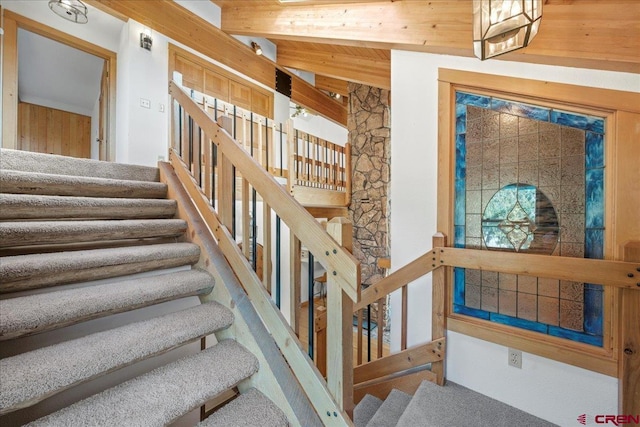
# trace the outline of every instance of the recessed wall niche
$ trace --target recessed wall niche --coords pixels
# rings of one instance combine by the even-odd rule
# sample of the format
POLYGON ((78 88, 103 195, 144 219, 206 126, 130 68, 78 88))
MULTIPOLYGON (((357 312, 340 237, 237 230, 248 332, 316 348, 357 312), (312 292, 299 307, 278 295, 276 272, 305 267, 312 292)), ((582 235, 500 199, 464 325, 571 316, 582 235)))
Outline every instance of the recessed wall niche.
MULTIPOLYGON (((454 243, 456 247, 577 257, 602 258, 604 243, 604 157, 605 123, 603 118, 465 92, 456 92, 456 153, 455 166, 454 243)), ((455 268, 453 312, 602 347, 603 337, 603 290, 599 285, 485 271, 455 268)))

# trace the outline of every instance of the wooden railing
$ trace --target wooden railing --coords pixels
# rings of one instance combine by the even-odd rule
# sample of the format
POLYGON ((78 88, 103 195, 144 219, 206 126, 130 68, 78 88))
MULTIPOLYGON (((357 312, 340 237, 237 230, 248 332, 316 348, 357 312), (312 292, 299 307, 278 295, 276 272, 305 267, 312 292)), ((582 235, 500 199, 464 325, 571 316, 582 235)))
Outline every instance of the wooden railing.
POLYGON ((348 206, 351 198, 351 160, 350 145, 340 146, 313 135, 291 128, 288 133, 289 159, 289 172, 288 187, 291 194, 304 205, 329 206, 348 206))
MULTIPOLYGON (((407 309, 406 298, 402 303, 401 348, 399 352, 364 363, 359 359, 354 371, 354 399, 357 403, 366 392, 384 398, 393 387, 412 393, 422 380, 429 380, 439 384, 444 383, 444 364, 446 353, 446 323, 445 290, 451 285, 444 280, 452 275, 447 270, 454 267, 532 276, 597 284, 620 289, 621 299, 621 320, 623 324, 617 349, 621 392, 621 413, 635 413, 637 399, 633 398, 640 392, 640 323, 640 242, 630 242, 624 247, 625 259, 630 262, 539 255, 455 248, 447 247, 445 235, 438 233, 433 237, 433 249, 362 291, 360 300, 354 305, 354 313, 362 310, 371 304, 384 301, 385 297, 398 290, 406 289, 407 285, 428 274, 432 273, 432 316, 431 341, 411 347, 406 346, 407 326, 407 309)), ((319 337, 330 342, 332 338, 330 334, 316 327, 319 337)), ((583 357, 594 357, 586 353, 583 357)))
MULTIPOLYGON (((353 378, 351 321, 353 309, 353 301, 357 301, 360 279, 360 265, 353 256, 342 248, 306 210, 287 193, 286 189, 275 180, 272 175, 179 86, 171 81, 170 90, 174 105, 174 138, 170 158, 177 175, 187 188, 223 252, 259 314, 325 425, 351 425, 348 415, 353 407, 352 390, 353 378), (282 221, 290 230, 292 247, 303 244, 327 270, 327 326, 333 338, 327 345, 328 379, 326 384, 306 354, 302 351, 298 340, 255 272, 255 260, 247 261, 245 250, 261 240, 264 248, 265 265, 279 264, 277 257, 270 256, 272 211, 278 221, 282 221), (243 226, 242 252, 238 246, 236 231, 236 217, 248 218, 262 217, 266 224, 258 237, 254 220, 251 235, 244 234, 248 227, 243 226), (248 203, 237 203, 236 184, 238 178, 242 180, 242 192, 249 194, 248 203)), ((299 284, 294 280, 291 287, 299 284)))
MULTIPOLYGON (((286 179, 289 192, 304 206, 348 206, 350 202, 351 184, 350 144, 344 146, 294 128, 293 121, 289 120, 285 123, 278 123, 274 120, 194 90, 184 88, 190 97, 230 134, 257 162, 274 176, 286 179)), ((203 181, 203 185, 209 185, 208 181, 203 181)), ((207 186, 204 191, 209 194, 207 186)))

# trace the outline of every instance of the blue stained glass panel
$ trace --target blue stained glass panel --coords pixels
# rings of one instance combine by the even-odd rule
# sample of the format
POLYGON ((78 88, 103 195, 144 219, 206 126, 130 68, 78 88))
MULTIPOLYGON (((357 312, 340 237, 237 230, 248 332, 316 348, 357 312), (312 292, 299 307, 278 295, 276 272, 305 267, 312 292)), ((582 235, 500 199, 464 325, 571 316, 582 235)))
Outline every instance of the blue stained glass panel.
POLYGON ((604 169, 590 169, 586 171, 585 180, 586 187, 585 192, 585 206, 586 210, 585 215, 585 228, 604 228, 604 169))
POLYGON ((603 249, 604 249, 604 229, 587 229, 585 232, 585 258, 598 259, 603 259, 604 257, 603 249))
POLYGON ((456 92, 456 104, 463 104, 468 107, 469 105, 483 108, 489 108, 491 103, 491 98, 485 96, 472 94, 461 92, 456 92))
POLYGON ((509 101, 493 98, 491 102, 491 109, 497 111, 541 121, 549 121, 550 109, 516 102, 509 101))
POLYGON ((455 182, 455 190, 454 213, 454 225, 465 225, 466 202, 466 198, 465 194, 466 186, 465 180, 461 179, 457 179, 455 182))
POLYGON ((600 118, 581 115, 555 110, 550 111, 550 121, 554 123, 580 129, 587 130, 599 133, 604 134, 604 120, 600 118))
POLYGON ((455 232, 454 241, 454 246, 457 248, 463 248, 466 246, 465 233, 465 226, 463 225, 459 226, 457 224, 454 228, 454 234, 455 232))
POLYGON ((454 304, 453 306, 455 314, 456 313, 462 314, 486 320, 490 320, 490 313, 486 311, 472 308, 462 305, 458 304, 454 304))
POLYGON ((548 325, 528 320, 505 315, 497 313, 490 313, 490 320, 494 321, 494 322, 517 327, 542 333, 547 333, 548 329, 548 325))
POLYGON ((464 292, 465 288, 465 269, 456 267, 454 270, 454 279, 455 283, 454 290, 454 304, 460 305, 464 305, 465 301, 465 296, 464 292))
POLYGON ((460 134, 456 136, 456 179, 466 179, 466 138, 464 134, 460 134))
POLYGON ((464 134, 466 131, 466 113, 467 109, 465 104, 456 104, 456 134, 464 134))
POLYGON ((586 131, 585 160, 585 169, 601 168, 604 167, 604 137, 602 134, 586 131))

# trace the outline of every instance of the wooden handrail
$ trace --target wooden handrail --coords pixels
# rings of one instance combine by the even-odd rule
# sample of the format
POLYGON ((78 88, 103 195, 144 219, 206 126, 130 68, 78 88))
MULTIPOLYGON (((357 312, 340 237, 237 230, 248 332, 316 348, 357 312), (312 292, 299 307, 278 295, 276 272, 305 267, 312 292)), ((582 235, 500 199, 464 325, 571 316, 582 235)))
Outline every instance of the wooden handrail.
POLYGON ((443 247, 435 249, 439 265, 493 271, 502 273, 519 274, 579 282, 585 282, 623 288, 640 290, 638 275, 638 270, 640 263, 583 258, 565 257, 508 252, 443 247))
POLYGON ((205 112, 198 105, 179 85, 172 81, 169 86, 169 92, 198 124, 208 139, 212 140, 224 154, 236 167, 247 181, 256 189, 263 199, 283 220, 306 247, 310 250, 333 277, 334 281, 353 301, 357 301, 360 279, 360 264, 351 254, 346 251, 329 236, 319 223, 276 182, 271 175, 260 166, 256 160, 246 155, 243 149, 237 145, 231 136, 223 129, 205 112))

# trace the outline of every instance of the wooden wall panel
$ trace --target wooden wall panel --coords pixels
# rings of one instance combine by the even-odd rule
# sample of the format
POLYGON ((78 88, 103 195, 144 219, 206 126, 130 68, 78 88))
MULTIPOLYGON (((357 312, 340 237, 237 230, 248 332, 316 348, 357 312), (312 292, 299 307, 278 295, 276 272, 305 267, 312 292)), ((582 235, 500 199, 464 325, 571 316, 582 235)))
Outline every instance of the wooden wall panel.
POLYGON ((229 101, 233 104, 237 106, 248 110, 252 110, 251 95, 251 89, 250 87, 235 81, 231 80, 229 82, 229 101))
POLYGON ((229 79, 222 75, 214 72, 208 69, 205 69, 205 84, 204 93, 211 96, 222 99, 228 99, 229 95, 229 79))
POLYGON ((183 84, 185 86, 196 90, 203 93, 204 87, 204 80, 203 67, 179 55, 176 55, 175 62, 175 69, 182 74, 183 84))
POLYGON ((260 115, 267 117, 273 117, 273 98, 269 94, 253 89, 251 93, 251 97, 252 111, 260 115))
POLYGON ((18 107, 18 143, 17 148, 21 150, 85 158, 91 158, 91 117, 31 104, 21 102, 18 107))

